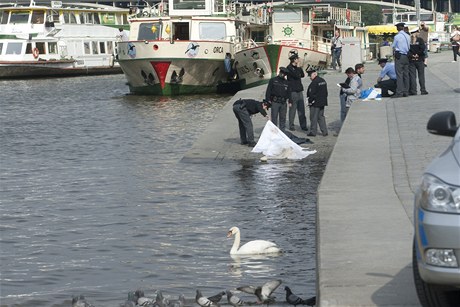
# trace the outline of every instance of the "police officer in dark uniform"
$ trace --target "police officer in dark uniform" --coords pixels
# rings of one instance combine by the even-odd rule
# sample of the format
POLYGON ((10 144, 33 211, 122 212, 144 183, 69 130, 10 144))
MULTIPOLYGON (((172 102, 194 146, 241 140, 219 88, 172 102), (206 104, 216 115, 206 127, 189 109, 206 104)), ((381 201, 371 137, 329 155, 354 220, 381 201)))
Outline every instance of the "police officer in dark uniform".
POLYGON ((293 53, 289 58, 291 63, 286 67, 288 70, 287 78, 291 95, 289 102, 289 109, 288 113, 289 121, 289 130, 293 131, 295 130, 294 125, 295 115, 297 110, 299 120, 299 124, 302 130, 307 131, 307 122, 305 114, 305 104, 303 94, 304 87, 303 89, 302 79, 305 75, 302 68, 299 65, 300 58, 297 53, 293 53))
POLYGON ((262 102, 252 99, 240 99, 233 104, 233 111, 235 115, 238 120, 241 144, 246 145, 253 147, 257 144, 254 139, 253 123, 252 125, 251 115, 255 114, 260 113, 265 117, 269 119, 268 115, 266 111, 270 108, 271 104, 267 101, 262 102))
POLYGON ((274 124, 278 126, 281 131, 285 132, 287 109, 287 101, 290 96, 289 86, 286 77, 289 71, 284 67, 280 67, 278 75, 270 80, 267 87, 265 99, 272 103, 271 112, 271 119, 274 124), (278 123, 278 118, 279 120, 279 126, 278 123))
POLYGON ((311 70, 307 72, 311 80, 311 82, 307 90, 308 104, 310 108, 310 120, 311 124, 310 128, 310 132, 306 135, 315 137, 317 133, 317 126, 319 125, 323 136, 327 136, 328 132, 324 114, 324 110, 328 103, 328 94, 327 85, 326 81, 322 78, 318 76, 316 70, 311 70))

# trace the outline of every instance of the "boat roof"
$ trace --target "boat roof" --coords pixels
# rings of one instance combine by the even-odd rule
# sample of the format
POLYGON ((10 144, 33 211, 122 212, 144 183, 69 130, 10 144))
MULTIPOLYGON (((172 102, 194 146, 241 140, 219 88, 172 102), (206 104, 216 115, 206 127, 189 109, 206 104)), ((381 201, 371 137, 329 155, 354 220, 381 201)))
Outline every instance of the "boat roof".
POLYGON ((0 4, 0 9, 15 10, 25 10, 23 9, 32 10, 38 10, 51 9, 51 8, 60 10, 85 11, 92 10, 90 11, 98 10, 96 11, 119 12, 125 12, 129 9, 118 7, 94 3, 84 2, 75 2, 53 1, 34 1, 31 6, 29 1, 18 1, 16 2, 4 3, 0 4), (62 6, 53 7, 51 6, 51 2, 61 2, 62 6))

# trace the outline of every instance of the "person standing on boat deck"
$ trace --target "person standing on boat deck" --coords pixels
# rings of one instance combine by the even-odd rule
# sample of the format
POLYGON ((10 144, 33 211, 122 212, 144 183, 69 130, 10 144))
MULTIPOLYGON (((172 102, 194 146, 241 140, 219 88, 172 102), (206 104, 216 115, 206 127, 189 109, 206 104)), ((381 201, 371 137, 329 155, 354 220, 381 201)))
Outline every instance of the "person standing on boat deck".
POLYGON ((408 97, 409 87, 409 61, 408 54, 410 46, 410 37, 404 30, 405 23, 398 23, 396 27, 399 33, 395 35, 392 46, 394 50, 395 66, 397 77, 397 85, 396 94, 392 96, 393 98, 404 97, 408 97))
POLYGON ((337 30, 335 31, 335 35, 332 40, 333 53, 332 56, 332 67, 335 71, 336 70, 336 66, 338 63, 339 68, 341 67, 340 56, 341 56, 342 48, 342 39, 340 36, 340 32, 341 31, 337 30))
POLYGON ((269 120, 269 117, 266 111, 270 108, 271 104, 267 101, 260 102, 253 99, 240 99, 233 104, 233 111, 238 121, 239 127, 240 136, 240 140, 242 145, 247 145, 253 148, 256 144, 254 137, 253 125, 252 123, 251 116, 255 114, 260 113, 269 120))
POLYGON ((327 136, 328 132, 326 123, 324 115, 324 110, 328 103, 327 99, 328 95, 327 85, 326 81, 322 78, 318 76, 316 70, 311 70, 307 72, 311 80, 311 82, 307 90, 308 103, 310 110, 310 133, 306 134, 309 136, 315 137, 317 133, 317 126, 319 125, 321 131, 323 136, 327 136))
POLYGON ((268 101, 272 104, 271 109, 271 120, 281 131, 285 132, 286 123, 287 107, 287 101, 290 96, 289 85, 286 77, 288 73, 288 69, 284 67, 280 67, 278 75, 270 79, 267 86, 265 98, 268 101))
POLYGON ((118 41, 125 42, 123 41, 127 41, 129 40, 128 36, 124 30, 123 28, 119 28, 119 34, 117 36, 118 41))
POLYGON ((287 78, 289 84, 289 88, 291 95, 289 101, 289 130, 293 131, 295 130, 294 125, 296 111, 298 112, 299 124, 302 130, 307 131, 307 122, 305 114, 305 104, 303 96, 303 90, 304 90, 301 79, 305 76, 303 70, 299 65, 300 60, 298 54, 296 53, 289 57, 290 63, 287 67, 288 71, 287 78))

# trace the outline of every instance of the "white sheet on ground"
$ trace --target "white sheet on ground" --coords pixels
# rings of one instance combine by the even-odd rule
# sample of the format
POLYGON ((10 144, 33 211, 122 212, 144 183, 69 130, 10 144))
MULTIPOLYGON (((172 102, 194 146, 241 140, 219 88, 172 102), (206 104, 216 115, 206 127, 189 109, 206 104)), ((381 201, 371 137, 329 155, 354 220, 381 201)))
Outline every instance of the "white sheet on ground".
POLYGON ((257 153, 263 153, 267 158, 272 159, 293 159, 295 160, 302 159, 308 156, 308 155, 316 153, 316 150, 310 151, 307 149, 301 147, 295 143, 288 137, 276 126, 271 122, 271 121, 267 121, 267 122, 256 145, 252 150, 252 152, 257 153))

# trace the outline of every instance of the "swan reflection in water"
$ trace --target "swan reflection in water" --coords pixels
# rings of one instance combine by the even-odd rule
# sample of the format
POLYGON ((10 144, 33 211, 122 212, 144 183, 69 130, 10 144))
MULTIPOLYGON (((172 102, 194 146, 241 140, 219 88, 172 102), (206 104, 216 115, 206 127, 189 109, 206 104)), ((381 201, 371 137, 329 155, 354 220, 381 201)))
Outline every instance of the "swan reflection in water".
POLYGON ((257 255, 230 255, 233 261, 228 267, 228 271, 235 276, 242 276, 243 273, 250 274, 255 274, 263 276, 274 276, 271 273, 276 271, 276 266, 272 259, 279 257, 283 254, 259 254, 257 255))

